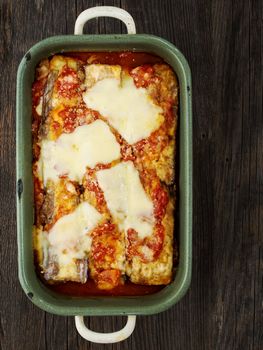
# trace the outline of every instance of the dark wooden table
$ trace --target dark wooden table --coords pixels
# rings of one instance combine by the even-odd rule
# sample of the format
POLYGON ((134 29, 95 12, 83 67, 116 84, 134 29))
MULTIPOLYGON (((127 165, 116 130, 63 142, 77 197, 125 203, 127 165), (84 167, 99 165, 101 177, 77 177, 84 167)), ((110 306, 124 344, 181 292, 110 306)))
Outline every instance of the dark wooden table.
MULTIPOLYGON (((20 1, 0 0, 0 64, 1 75, 0 94, 1 98, 0 113, 0 194, 1 242, 0 246, 1 317, 0 329, 1 349, 7 350, 66 349, 91 349, 178 350, 235 350, 263 349, 262 277, 263 273, 263 112, 262 107, 263 65, 263 33, 262 28, 263 2, 248 0, 179 0, 159 1, 155 0, 77 1, 26 0, 20 1), (15 85, 17 67, 24 53, 34 44, 42 39, 53 35, 73 33, 75 17, 84 9, 97 5, 117 5, 127 10, 134 16, 138 33, 151 33, 167 39, 175 44, 186 56, 192 70, 193 83, 194 177, 193 258, 193 272, 191 288, 183 300, 171 309, 156 316, 138 317, 136 330, 131 338, 117 345, 101 346, 86 342, 75 331, 73 318, 54 316, 41 311, 27 299, 18 282, 16 236, 15 190, 15 85)), ((85 27, 86 33, 117 33, 126 31, 117 20, 94 20, 85 27)), ((119 317, 87 318, 87 324, 93 329, 99 331, 112 331, 121 327, 126 319, 119 317)))

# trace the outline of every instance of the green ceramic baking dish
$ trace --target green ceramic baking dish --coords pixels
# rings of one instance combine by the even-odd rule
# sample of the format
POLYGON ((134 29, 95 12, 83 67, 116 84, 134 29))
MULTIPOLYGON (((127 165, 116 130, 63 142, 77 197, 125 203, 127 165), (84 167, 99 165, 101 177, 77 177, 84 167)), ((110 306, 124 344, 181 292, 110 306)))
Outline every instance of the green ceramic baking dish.
MULTIPOLYGON (((180 51, 170 43, 163 39, 155 36, 142 34, 135 34, 135 27, 132 18, 127 12, 117 8, 107 7, 96 7, 85 11, 78 18, 75 28, 75 34, 81 34, 84 23, 91 18, 101 16, 109 16, 118 18, 125 22, 129 34, 123 35, 71 35, 50 37, 34 45, 24 56, 19 66, 17 75, 16 136, 17 168, 17 224, 18 246, 19 279, 23 289, 27 295, 35 305, 48 312, 61 315, 87 315, 141 315, 154 314, 165 310, 180 300, 189 287, 191 275, 192 215, 192 127, 191 104, 191 79, 190 70, 186 60, 180 51), (35 67, 41 59, 56 53, 71 51, 118 51, 122 50, 150 52, 163 58, 175 71, 179 80, 180 92, 179 139, 179 263, 174 282, 155 294, 145 296, 123 297, 89 297, 85 298, 69 297, 56 294, 45 287, 36 275, 34 266, 32 244, 33 204, 32 154, 31 131, 31 86, 34 79, 35 67)), ((124 339, 124 335, 119 335, 118 341, 124 339)))

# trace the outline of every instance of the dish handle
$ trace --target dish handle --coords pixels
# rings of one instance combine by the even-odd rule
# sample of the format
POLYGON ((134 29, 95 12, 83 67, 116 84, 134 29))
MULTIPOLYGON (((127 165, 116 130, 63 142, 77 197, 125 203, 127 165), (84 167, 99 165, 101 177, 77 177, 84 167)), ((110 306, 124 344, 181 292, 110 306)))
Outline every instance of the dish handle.
POLYGON ((132 16, 126 11, 120 8, 112 6, 96 6, 98 7, 94 7, 87 9, 80 13, 80 14, 77 18, 75 25, 74 34, 79 35, 83 34, 83 28, 86 22, 90 20, 91 19, 99 17, 112 17, 120 20, 126 25, 128 34, 136 34, 136 29, 134 21, 132 16))
MULTIPOLYGON (((120 20, 126 25, 128 34, 136 34, 136 29, 134 21, 131 15, 126 11, 120 8, 111 6, 99 6, 87 9, 80 13, 75 23, 74 34, 79 35, 83 35, 83 28, 86 22, 93 18, 102 17, 112 17, 120 20)), ((118 331, 110 333, 103 333, 95 332, 89 329, 85 325, 83 316, 75 316, 75 323, 78 333, 85 339, 91 342, 104 344, 115 343, 122 341, 128 338, 133 332, 135 327, 136 321, 136 315, 128 315, 127 323, 124 328, 118 331)))
POLYGON ((135 327, 136 321, 136 316, 134 315, 128 315, 127 323, 126 324, 124 328, 118 331, 110 333, 103 333, 95 332, 87 328, 84 323, 84 319, 83 316, 75 316, 75 324, 79 334, 85 339, 91 342, 105 344, 115 343, 120 342, 128 338, 133 332, 135 327))

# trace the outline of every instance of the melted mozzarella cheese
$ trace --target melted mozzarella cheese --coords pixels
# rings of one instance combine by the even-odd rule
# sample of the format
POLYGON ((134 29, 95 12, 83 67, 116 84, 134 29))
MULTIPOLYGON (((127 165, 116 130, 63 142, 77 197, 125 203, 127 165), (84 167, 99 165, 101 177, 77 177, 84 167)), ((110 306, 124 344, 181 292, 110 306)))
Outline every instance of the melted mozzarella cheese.
POLYGON ((91 64, 86 66, 85 67, 85 83, 86 87, 90 88, 92 86, 98 81, 107 78, 113 78, 118 79, 119 82, 121 78, 121 66, 117 65, 113 65, 95 64, 91 64))
POLYGON ((42 116, 43 106, 43 97, 41 97, 39 103, 36 108, 37 109, 35 109, 38 115, 41 116, 42 116))
POLYGON ((97 178, 100 186, 103 190, 107 205, 115 220, 118 224, 120 229, 127 231, 130 227, 137 231, 140 238, 144 238, 146 236, 151 235, 154 223, 153 210, 153 206, 152 202, 145 192, 140 180, 138 172, 131 161, 121 163, 109 169, 97 171, 97 178))
POLYGON ((48 234, 49 248, 49 254, 56 257, 59 265, 66 265, 74 262, 74 259, 81 259, 86 258, 90 250, 92 240, 88 233, 97 226, 102 217, 102 215, 92 206, 87 202, 82 202, 73 212, 60 218, 51 229, 48 234))
POLYGON ((144 256, 146 260, 151 261, 153 260, 153 250, 146 246, 146 245, 142 245, 144 246, 141 246, 141 254, 143 254, 143 256, 144 256))
POLYGON ((99 111, 122 136, 128 143, 132 144, 142 139, 147 137, 160 126, 163 121, 162 108, 154 104, 147 93, 146 88, 137 88, 134 83, 133 79, 129 76, 124 74, 121 83, 119 79, 112 78, 108 78, 98 81, 83 94, 83 99, 88 107, 93 109, 99 111))
POLYGON ((100 120, 97 120, 91 124, 80 126, 71 133, 69 134, 62 134, 56 141, 46 140, 42 140, 41 151, 41 155, 38 167, 40 173, 42 170, 42 177, 45 185, 48 179, 51 179, 57 181, 60 175, 67 175, 69 179, 81 182, 87 166, 93 168, 96 164, 101 163, 106 164, 120 157, 120 147, 114 136, 111 132, 107 124, 100 120))

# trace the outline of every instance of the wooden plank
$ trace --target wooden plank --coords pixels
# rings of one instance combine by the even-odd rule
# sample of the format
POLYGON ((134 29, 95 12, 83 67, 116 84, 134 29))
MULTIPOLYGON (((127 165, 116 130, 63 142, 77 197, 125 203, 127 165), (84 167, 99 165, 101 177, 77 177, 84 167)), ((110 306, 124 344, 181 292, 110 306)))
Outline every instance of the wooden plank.
POLYGON ((186 56, 192 70, 194 99, 193 100, 193 120, 194 138, 193 143, 194 157, 194 214, 193 223, 194 227, 193 238, 193 274, 191 288, 187 295, 180 303, 161 315, 147 318, 147 323, 137 330, 139 338, 143 339, 143 335, 153 329, 157 334, 151 333, 154 338, 143 343, 143 349, 161 348, 165 345, 165 349, 212 349, 209 326, 211 305, 211 280, 212 268, 211 257, 214 213, 213 208, 213 137, 212 133, 213 127, 214 106, 213 102, 214 98, 213 83, 211 77, 213 73, 211 26, 211 4, 206 1, 182 1, 178 2, 168 1, 162 2, 154 1, 151 7, 147 2, 133 1, 122 1, 122 5, 135 17, 138 33, 151 33, 167 39, 174 43, 186 56), (204 166, 208 175, 204 177, 204 166))
POLYGON ((263 3, 259 1, 257 2, 251 2, 249 17, 250 22, 249 59, 249 103, 249 119, 251 119, 251 126, 253 131, 251 135, 251 144, 250 148, 251 156, 250 167, 252 176, 250 181, 253 185, 250 189, 250 228, 253 245, 253 263, 250 261, 249 268, 254 277, 253 292, 252 298, 253 300, 253 349, 258 350, 263 349, 263 305, 262 301, 263 297, 263 209, 262 195, 263 185, 263 154, 262 150, 263 138, 263 80, 263 28, 262 24, 263 12, 263 3))
MULTIPOLYGON (((259 194, 262 188, 262 165, 259 161, 259 141, 262 148, 262 113, 252 113, 254 109, 262 111, 262 62, 250 51, 252 42, 259 44, 258 31, 252 30, 251 19, 251 12, 255 13, 255 6, 260 7, 259 3, 241 2, 215 1, 213 10, 214 22, 213 35, 215 61, 215 84, 217 88, 217 112, 215 130, 215 140, 216 144, 215 165, 215 201, 216 207, 213 263, 216 268, 214 272, 213 291, 215 326, 213 330, 213 336, 215 340, 214 349, 258 349, 263 347, 256 345, 259 341, 257 328, 255 328, 255 303, 259 303, 255 299, 259 292, 259 253, 262 248, 262 237, 260 242, 259 233, 262 229, 262 220, 260 229, 260 217, 262 210, 259 200, 259 194), (261 83, 261 88, 255 92, 254 85, 254 78, 261 83)), ((257 304, 262 316, 262 306, 257 304)))
POLYGON ((237 93, 237 87, 242 85, 241 77, 237 69, 237 62, 232 62, 240 47, 234 47, 235 39, 235 35, 232 31, 233 20, 232 13, 233 10, 231 2, 222 2, 218 1, 215 6, 213 15, 215 19, 214 32, 215 43, 214 50, 216 60, 215 65, 215 85, 220 86, 217 90, 217 113, 215 123, 215 135, 217 150, 215 157, 215 162, 217 171, 215 175, 215 198, 217 198, 216 208, 217 218, 215 223, 214 252, 213 256, 215 269, 214 276, 214 288, 213 292, 214 308, 214 315, 215 327, 213 331, 213 335, 215 340, 215 349, 220 349, 225 346, 236 350, 236 326, 235 291, 236 285, 234 261, 238 254, 238 239, 235 233, 235 196, 234 192, 237 187, 236 183, 237 179, 237 167, 240 163, 240 150, 239 150, 241 130, 240 116, 233 104, 236 100, 236 96, 233 102, 233 98, 237 93), (223 15, 226 20, 221 23, 215 18, 222 18, 223 15), (225 104, 220 104, 223 98, 225 104), (226 216, 226 209, 228 213, 226 216))
POLYGON ((0 349, 14 349, 21 348, 31 350, 30 344, 34 344, 34 349, 45 349, 44 314, 42 311, 34 307, 32 303, 27 299, 20 286, 18 281, 16 235, 15 202, 16 183, 15 182, 15 95, 16 73, 18 64, 22 56, 31 44, 32 38, 28 31, 30 24, 28 21, 31 17, 34 24, 34 14, 30 11, 27 16, 26 3, 1 2, 0 7, 0 27, 1 31, 0 46, 1 79, 0 90, 1 97, 0 112, 0 189, 1 244, 0 246, 1 282, 1 297, 0 304, 1 316, 0 349))

